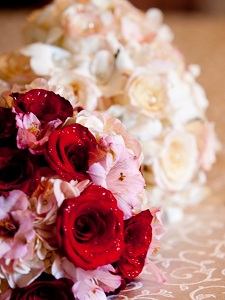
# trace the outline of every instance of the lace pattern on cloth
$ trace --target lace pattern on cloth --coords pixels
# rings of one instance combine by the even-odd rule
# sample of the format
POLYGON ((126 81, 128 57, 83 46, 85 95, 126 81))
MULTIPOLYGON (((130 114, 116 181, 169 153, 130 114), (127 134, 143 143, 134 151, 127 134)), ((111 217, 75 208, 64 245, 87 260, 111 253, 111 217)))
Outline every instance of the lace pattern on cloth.
POLYGON ((180 223, 170 224, 166 226, 166 233, 162 241, 162 246, 158 253, 154 256, 154 262, 163 272, 167 278, 167 282, 162 285, 158 285, 151 281, 151 275, 146 268, 137 281, 129 285, 126 290, 116 296, 108 298, 115 300, 154 300, 175 299, 179 300, 188 299, 194 300, 213 299, 225 300, 225 265, 224 261, 225 257, 225 207, 219 206, 206 205, 204 206, 193 208, 192 212, 188 212, 180 223))

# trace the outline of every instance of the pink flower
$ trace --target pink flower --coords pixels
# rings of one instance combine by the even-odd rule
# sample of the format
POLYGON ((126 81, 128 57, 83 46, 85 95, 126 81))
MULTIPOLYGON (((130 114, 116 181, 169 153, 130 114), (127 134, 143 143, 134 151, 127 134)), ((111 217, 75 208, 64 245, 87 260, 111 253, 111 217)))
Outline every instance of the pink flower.
POLYGON ((115 274, 115 270, 112 265, 108 264, 108 265, 103 266, 96 268, 98 269, 85 271, 83 269, 77 268, 77 280, 81 282, 85 282, 92 281, 96 283, 97 281, 97 285, 107 293, 108 293, 117 289, 121 284, 121 277, 118 275, 113 275, 115 274))
POLYGON ((151 221, 152 233, 152 240, 149 248, 148 255, 149 256, 157 249, 160 247, 160 240, 164 233, 163 222, 162 224, 161 216, 161 212, 160 208, 150 208, 151 215, 153 216, 152 223, 151 221))
POLYGON ((97 140, 108 135, 117 135, 121 136, 124 142, 126 148, 130 150, 137 158, 140 164, 142 163, 143 159, 142 154, 142 150, 140 144, 137 139, 133 137, 129 134, 120 120, 109 114, 95 111, 96 112, 90 112, 86 110, 82 110, 77 114, 76 122, 88 128, 91 133, 95 136, 97 140))
POLYGON ((116 271, 111 265, 107 265, 98 268, 92 271, 85 271, 77 267, 77 278, 76 282, 73 286, 72 290, 76 298, 77 296, 79 300, 86 299, 94 299, 98 300, 100 299, 105 300, 106 298, 105 292, 108 293, 117 289, 121 284, 121 277, 117 275, 112 275, 116 271))
POLYGON ((195 136, 199 153, 199 163, 201 168, 205 171, 209 171, 212 167, 216 160, 216 153, 220 146, 216 136, 214 128, 214 124, 207 121, 199 120, 195 120, 191 122, 189 122, 186 126, 187 130, 193 134, 195 136))
POLYGON ((145 183, 139 169, 140 168, 137 157, 130 151, 126 148, 122 137, 118 135, 119 136, 108 136, 104 139, 103 137, 100 143, 100 146, 107 151, 105 156, 97 162, 93 163, 89 168, 88 172, 92 180, 95 184, 100 185, 108 189, 113 193, 117 200, 119 208, 124 212, 125 218, 131 217, 133 207, 139 204, 138 196, 137 195, 143 190, 145 183))
POLYGON ((9 259, 9 260, 21 258, 27 254, 28 250, 28 244, 34 237, 35 233, 33 227, 34 216, 31 211, 28 210, 29 203, 26 195, 22 192, 18 190, 14 190, 10 192, 8 197, 0 196, 0 241, 1 245, 0 252, 0 258, 9 259))
POLYGON ((33 213, 29 209, 27 196, 21 191, 17 190, 14 190, 10 192, 8 197, 0 196, 0 245, 1 243, 0 252, 0 272, 3 277, 7 279, 8 283, 11 288, 15 288, 16 286, 23 287, 33 281, 46 267, 42 260, 38 259, 35 250, 35 232, 33 227, 34 217, 33 213))
POLYGON ((62 122, 61 120, 57 119, 48 123, 44 126, 41 125, 41 123, 35 115, 31 112, 29 113, 24 115, 20 114, 16 115, 16 122, 18 129, 17 140, 17 144, 18 148, 23 149, 27 148, 27 146, 32 154, 37 154, 42 153, 44 146, 44 145, 48 140, 49 135, 51 134, 52 130, 58 127, 62 122))
POLYGON ((104 292, 101 287, 98 286, 94 281, 95 280, 87 280, 89 281, 76 282, 72 288, 72 291, 77 298, 77 299, 82 300, 107 300, 107 298, 104 292))
MULTIPOLYGON (((86 271, 80 268, 76 268, 73 264, 64 257, 56 256, 55 260, 52 266, 52 273, 57 279, 62 278, 67 278, 71 280, 75 283, 73 287, 73 292, 75 297, 78 297, 78 299, 87 299, 81 297, 88 297, 86 296, 94 297, 94 295, 97 291, 97 296, 103 297, 103 291, 107 293, 111 292, 118 288, 121 284, 121 277, 117 275, 114 275, 115 269, 110 264, 96 268, 98 269, 88 270, 86 271)), ((92 298, 95 299, 107 299, 105 298, 92 298)))

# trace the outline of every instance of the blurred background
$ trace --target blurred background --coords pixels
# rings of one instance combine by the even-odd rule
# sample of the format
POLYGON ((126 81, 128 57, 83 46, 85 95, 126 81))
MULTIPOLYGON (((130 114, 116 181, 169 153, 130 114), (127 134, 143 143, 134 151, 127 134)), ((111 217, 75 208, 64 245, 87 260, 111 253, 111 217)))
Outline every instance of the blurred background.
MULTIPOLYGON (((163 10, 170 10, 168 11, 174 10, 195 11, 221 13, 225 13, 225 0, 130 0, 135 6, 141 9, 146 10, 151 7, 155 7, 159 8, 163 10)), ((0 8, 25 7, 39 7, 51 2, 51 0, 19 0, 21 1, 15 0, 0 0, 0 8)))
MULTIPOLYGON (((212 12, 221 13, 225 13, 225 0, 130 0, 135 6, 141 9, 146 10, 151 7, 155 7, 159 8, 163 10, 176 10, 193 11, 212 12)), ((0 0, 0 8, 9 7, 7 8, 18 7, 39 7, 51 2, 51 0, 19 0, 21 1, 15 0, 0 0)))
POLYGON ((150 7, 155 7, 160 8, 163 10, 177 10, 192 11, 213 12, 219 12, 217 13, 225 12, 225 1, 223 0, 169 0, 171 1, 165 0, 132 0, 129 2, 131 2, 136 6, 140 8, 145 10, 149 8, 150 7))

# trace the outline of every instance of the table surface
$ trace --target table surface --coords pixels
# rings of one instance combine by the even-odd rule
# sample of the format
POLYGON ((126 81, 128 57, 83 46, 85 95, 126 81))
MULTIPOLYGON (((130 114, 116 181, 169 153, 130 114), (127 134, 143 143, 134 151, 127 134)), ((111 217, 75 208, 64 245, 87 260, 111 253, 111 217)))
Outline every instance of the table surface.
MULTIPOLYGON (((118 295, 114 299, 135 300, 145 299, 154 300, 174 299, 178 300, 189 299, 195 300, 210 299, 225 299, 225 183, 225 151, 223 146, 212 171, 208 175, 208 184, 211 189, 211 195, 204 201, 196 206, 187 208, 184 219, 178 223, 166 225, 166 232, 162 240, 161 247, 158 252, 153 258, 157 266, 161 269, 168 279, 166 283, 160 286, 151 281, 151 277, 146 269, 141 278, 129 286, 127 290, 118 295)), ((201 66, 202 72, 198 81, 204 87, 210 102, 208 113, 208 118, 216 124, 216 130, 221 143, 225 144, 225 137, 224 133, 225 125, 225 35, 225 20, 224 15, 217 16, 192 13, 178 13, 166 12, 165 21, 171 28, 175 35, 175 43, 182 50, 188 63, 195 63, 201 66)), ((22 44, 21 28, 30 12, 30 9, 22 9, 12 10, 0 9, 0 53, 14 49, 22 44)))

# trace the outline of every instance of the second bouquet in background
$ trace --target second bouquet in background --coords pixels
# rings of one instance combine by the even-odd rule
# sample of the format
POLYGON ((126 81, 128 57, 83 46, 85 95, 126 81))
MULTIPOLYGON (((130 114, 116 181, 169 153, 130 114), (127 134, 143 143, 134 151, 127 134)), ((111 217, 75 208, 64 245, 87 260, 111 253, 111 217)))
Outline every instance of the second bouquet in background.
POLYGON ((18 82, 22 85, 28 84, 34 88, 48 88, 69 99, 74 106, 82 106, 89 110, 107 111, 121 120, 129 133, 140 141, 143 150, 144 158, 142 165, 143 172, 152 201, 156 205, 162 205, 168 212, 174 207, 171 221, 175 220, 180 217, 181 210, 175 208, 197 203, 203 199, 207 193, 207 173, 211 168, 216 159, 216 153, 219 144, 215 133, 214 124, 207 119, 206 111, 208 107, 208 100, 203 89, 197 82, 197 78, 200 72, 199 67, 195 65, 187 66, 183 54, 173 45, 173 34, 171 30, 163 21, 162 11, 153 8, 144 13, 125 0, 74 0, 69 1, 55 0, 53 3, 31 14, 25 29, 25 36, 29 44, 16 52, 3 56, 0 62, 2 67, 0 71, 2 79, 11 83, 18 82))

